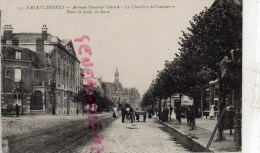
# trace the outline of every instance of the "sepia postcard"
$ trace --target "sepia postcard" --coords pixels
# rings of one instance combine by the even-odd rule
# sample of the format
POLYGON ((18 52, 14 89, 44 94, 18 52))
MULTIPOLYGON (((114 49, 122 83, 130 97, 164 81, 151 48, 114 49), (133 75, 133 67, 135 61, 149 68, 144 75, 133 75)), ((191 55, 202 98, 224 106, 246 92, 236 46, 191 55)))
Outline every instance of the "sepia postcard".
MULTIPOLYGON (((244 5, 243 0, 54 0, 0 0, 1 66, 1 140, 3 153, 160 153, 211 152, 252 152, 253 132, 253 118, 258 123, 257 110, 249 117, 244 115, 250 113, 243 108, 252 106, 242 88, 242 65, 246 61, 244 47, 244 5), (242 141, 243 136, 248 136, 248 142, 242 141)), ((259 104, 255 103, 255 108, 259 108, 259 104)))

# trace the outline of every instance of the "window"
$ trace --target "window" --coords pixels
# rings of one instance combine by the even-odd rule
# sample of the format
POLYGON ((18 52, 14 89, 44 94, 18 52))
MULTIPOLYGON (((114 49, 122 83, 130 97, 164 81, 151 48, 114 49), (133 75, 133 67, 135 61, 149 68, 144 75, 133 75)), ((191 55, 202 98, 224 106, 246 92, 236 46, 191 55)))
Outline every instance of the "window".
POLYGON ((10 71, 7 71, 6 73, 6 77, 10 77, 10 71))
POLYGON ((15 71, 15 76, 14 74, 15 78, 15 80, 14 78, 15 82, 20 82, 21 80, 21 69, 20 68, 16 68, 15 71))
POLYGON ((21 59, 21 51, 16 51, 16 54, 15 59, 21 59))

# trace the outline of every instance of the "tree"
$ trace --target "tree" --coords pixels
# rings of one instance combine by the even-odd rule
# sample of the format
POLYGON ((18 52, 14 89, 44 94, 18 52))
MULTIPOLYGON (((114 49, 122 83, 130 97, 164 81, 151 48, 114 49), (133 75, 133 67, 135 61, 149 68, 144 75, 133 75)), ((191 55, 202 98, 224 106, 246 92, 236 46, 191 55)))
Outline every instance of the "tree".
MULTIPOLYGON (((214 78, 218 78, 220 85, 220 99, 219 108, 221 113, 225 106, 225 95, 233 89, 240 88, 241 84, 241 65, 237 65, 232 68, 233 72, 237 75, 237 79, 230 77, 226 79, 221 78, 220 68, 219 64, 222 60, 224 56, 232 57, 230 51, 239 47, 237 55, 241 55, 242 47, 242 18, 241 11, 232 8, 225 4, 221 4, 209 9, 206 9, 199 14, 194 16, 192 21, 190 21, 191 27, 192 28, 188 28, 188 32, 183 32, 183 36, 180 43, 180 57, 187 60, 180 60, 183 62, 183 66, 188 66, 190 62, 194 63, 195 67, 190 67, 190 70, 193 71, 193 74, 199 73, 201 67, 205 67, 209 69, 212 74, 216 74, 214 78), (228 80, 233 80, 230 82, 226 81, 228 80), (238 83, 231 83, 236 82, 238 83)), ((223 123, 221 123, 218 130, 219 132, 219 140, 223 140, 223 123)), ((242 59, 239 56, 238 59, 242 59)))
MULTIPOLYGON (((219 108, 221 114, 226 104, 225 99, 227 94, 234 90, 238 98, 236 101, 241 97, 242 67, 242 18, 241 11, 223 3, 202 11, 197 15, 195 15, 190 23, 191 27, 189 27, 187 32, 182 31, 183 35, 180 39, 179 46, 180 44, 179 54, 175 54, 176 57, 170 62, 166 61, 164 69, 158 73, 157 77, 153 86, 155 90, 154 94, 160 100, 168 97, 173 93, 180 93, 180 95, 185 94, 195 99, 199 99, 200 91, 204 85, 208 84, 209 80, 214 80, 218 79, 220 87, 220 95, 219 108), (233 61, 227 66, 228 68, 227 77, 222 78, 221 75, 220 64, 225 56, 226 56, 233 61)), ((218 139, 223 141, 223 123, 222 121, 218 129, 219 135, 218 139)), ((148 101, 152 91, 149 89, 143 98, 143 99, 148 101)), ((237 115, 238 117, 241 106, 242 105, 237 102, 239 104, 236 108, 237 115)), ((159 108, 161 104, 159 100, 159 108)))
MULTIPOLYGON (((78 108, 78 103, 82 103, 82 107, 84 108, 82 108, 84 111, 85 106, 89 104, 94 104, 98 105, 98 107, 99 111, 103 111, 105 109, 110 109, 113 103, 107 98, 102 96, 100 92, 92 91, 94 92, 86 92, 89 90, 81 90, 76 94, 74 96, 74 101, 77 102, 77 106, 78 108)), ((78 115, 78 110, 77 113, 78 115)))

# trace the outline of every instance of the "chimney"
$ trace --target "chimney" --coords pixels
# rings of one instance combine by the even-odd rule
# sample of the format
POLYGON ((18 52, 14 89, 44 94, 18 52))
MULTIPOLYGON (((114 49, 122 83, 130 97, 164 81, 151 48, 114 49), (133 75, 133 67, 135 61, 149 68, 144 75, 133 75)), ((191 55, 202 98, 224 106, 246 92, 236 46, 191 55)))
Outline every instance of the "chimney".
POLYGON ((44 52, 44 39, 40 38, 37 38, 36 43, 36 52, 44 52))
POLYGON ((42 39, 46 41, 47 39, 47 29, 49 29, 45 26, 47 25, 43 25, 42 29, 41 27, 42 31, 42 39))
POLYGON ((19 42, 18 38, 13 38, 12 41, 13 46, 17 46, 18 47, 19 46, 19 42))
POLYGON ((3 38, 4 39, 7 41, 12 41, 13 30, 12 25, 5 25, 3 28, 4 33, 3 38))

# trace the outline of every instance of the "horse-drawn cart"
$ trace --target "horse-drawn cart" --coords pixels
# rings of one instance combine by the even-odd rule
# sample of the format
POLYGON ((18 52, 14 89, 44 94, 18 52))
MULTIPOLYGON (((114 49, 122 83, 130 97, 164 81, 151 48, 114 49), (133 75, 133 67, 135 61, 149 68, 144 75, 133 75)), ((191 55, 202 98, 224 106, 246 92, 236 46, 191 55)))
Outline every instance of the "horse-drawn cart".
POLYGON ((140 118, 141 115, 143 118, 143 122, 145 122, 146 118, 146 112, 144 111, 135 111, 136 120, 139 122, 140 118))

